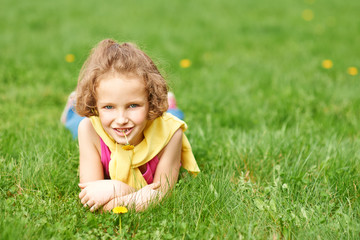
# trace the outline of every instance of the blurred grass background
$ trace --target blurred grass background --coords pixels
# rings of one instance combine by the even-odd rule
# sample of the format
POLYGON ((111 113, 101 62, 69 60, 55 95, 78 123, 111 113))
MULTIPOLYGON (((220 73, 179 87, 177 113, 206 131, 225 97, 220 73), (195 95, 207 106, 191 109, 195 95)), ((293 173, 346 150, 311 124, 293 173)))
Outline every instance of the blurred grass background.
POLYGON ((359 191, 360 154, 359 127, 359 74, 351 75, 346 71, 350 67, 360 68, 360 36, 359 1, 321 0, 289 1, 282 0, 268 1, 232 0, 216 1, 104 1, 35 1, 0 0, 2 10, 0 16, 0 119, 0 195, 0 239, 79 239, 105 239, 117 237, 144 239, 278 239, 283 238, 306 239, 358 239, 360 226, 359 191), (91 48, 104 38, 135 42, 158 64, 176 95, 179 107, 184 111, 189 128, 187 133, 202 172, 195 180, 186 175, 182 177, 172 195, 159 206, 142 213, 130 213, 122 217, 123 231, 120 236, 117 216, 110 214, 92 214, 83 209, 77 198, 78 160, 77 143, 60 123, 59 119, 68 95, 76 86, 78 73, 91 48), (188 59, 192 62, 189 68, 182 68, 179 64, 182 59, 188 59), (321 65, 326 58, 334 65, 328 70, 321 65), (68 54, 74 54, 74 62, 64 61, 68 54))

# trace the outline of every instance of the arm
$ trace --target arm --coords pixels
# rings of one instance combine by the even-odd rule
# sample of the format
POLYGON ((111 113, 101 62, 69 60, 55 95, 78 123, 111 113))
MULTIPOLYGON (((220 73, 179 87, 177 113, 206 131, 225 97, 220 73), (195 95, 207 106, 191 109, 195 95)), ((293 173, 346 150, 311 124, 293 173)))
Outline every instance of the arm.
POLYGON ((177 181, 179 173, 181 156, 182 140, 182 135, 183 133, 181 129, 178 129, 173 136, 167 145, 164 149, 161 156, 160 161, 157 167, 154 178, 154 183, 146 186, 138 191, 128 195, 120 197, 114 199, 104 206, 104 210, 111 210, 115 206, 121 205, 125 205, 129 207, 134 207, 138 211, 143 210, 148 207, 149 203, 154 202, 159 202, 168 191, 174 186, 177 181))
POLYGON ((90 121, 90 119, 86 118, 80 122, 78 129, 79 156, 80 183, 82 183, 104 179, 101 161, 101 153, 99 138, 90 121))
POLYGON ((93 127, 89 119, 87 117, 79 123, 78 136, 80 157, 80 182, 79 187, 82 189, 79 195, 82 205, 90 207, 90 211, 94 211, 114 198, 114 196, 123 196, 134 191, 134 189, 121 181, 113 180, 104 180, 103 169, 101 161, 101 150, 99 137, 93 127))

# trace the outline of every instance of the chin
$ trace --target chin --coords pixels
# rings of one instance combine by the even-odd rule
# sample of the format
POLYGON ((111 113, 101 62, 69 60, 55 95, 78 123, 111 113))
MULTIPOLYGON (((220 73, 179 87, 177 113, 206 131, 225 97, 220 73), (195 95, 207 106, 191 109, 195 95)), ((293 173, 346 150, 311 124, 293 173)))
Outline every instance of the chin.
POLYGON ((110 138, 113 138, 117 144, 126 145, 126 141, 125 139, 121 139, 120 137, 115 134, 109 134, 108 135, 112 137, 110 138))

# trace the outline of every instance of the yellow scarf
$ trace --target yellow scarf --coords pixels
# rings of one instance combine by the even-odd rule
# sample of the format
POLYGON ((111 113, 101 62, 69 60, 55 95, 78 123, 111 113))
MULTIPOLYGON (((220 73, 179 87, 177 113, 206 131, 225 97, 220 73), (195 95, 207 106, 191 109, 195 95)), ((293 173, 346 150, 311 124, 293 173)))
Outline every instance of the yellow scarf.
MULTIPOLYGON (((114 139, 105 132, 100 121, 99 117, 95 116, 90 117, 91 122, 96 132, 110 149, 111 153, 109 165, 109 172, 111 179, 119 180, 137 189, 141 188, 147 184, 138 167, 143 165, 155 157, 168 143, 176 131, 180 128, 184 131, 187 129, 187 124, 170 114, 166 113, 154 120, 149 121, 144 130, 144 140, 135 146, 133 150, 124 150, 120 144, 116 143, 114 139)), ((184 168, 196 176, 200 171, 192 152, 190 144, 185 134, 183 134, 182 143, 181 163, 184 168)))

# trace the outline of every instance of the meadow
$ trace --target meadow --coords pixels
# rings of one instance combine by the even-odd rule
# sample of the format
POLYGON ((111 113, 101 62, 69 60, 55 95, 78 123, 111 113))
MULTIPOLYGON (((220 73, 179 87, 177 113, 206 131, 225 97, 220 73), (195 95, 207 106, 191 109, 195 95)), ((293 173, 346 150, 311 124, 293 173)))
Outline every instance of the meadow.
POLYGON ((260 0, 168 1, 153 0, 123 1, 44 1, 0 0, 1 7, 0 22, 0 199, 0 239, 264 239, 360 239, 360 233, 360 93, 360 44, 360 1, 323 0, 275 1, 260 0), (173 193, 160 204, 140 213, 130 212, 122 215, 122 232, 119 228, 119 216, 112 213, 91 213, 80 204, 78 197, 78 155, 77 142, 59 121, 68 94, 75 89, 79 71, 91 48, 103 38, 134 42, 156 61, 176 96, 179 107, 183 110, 189 128, 186 132, 201 170, 195 179, 183 171, 173 193), (188 59, 188 65, 180 65, 183 59, 188 59))

